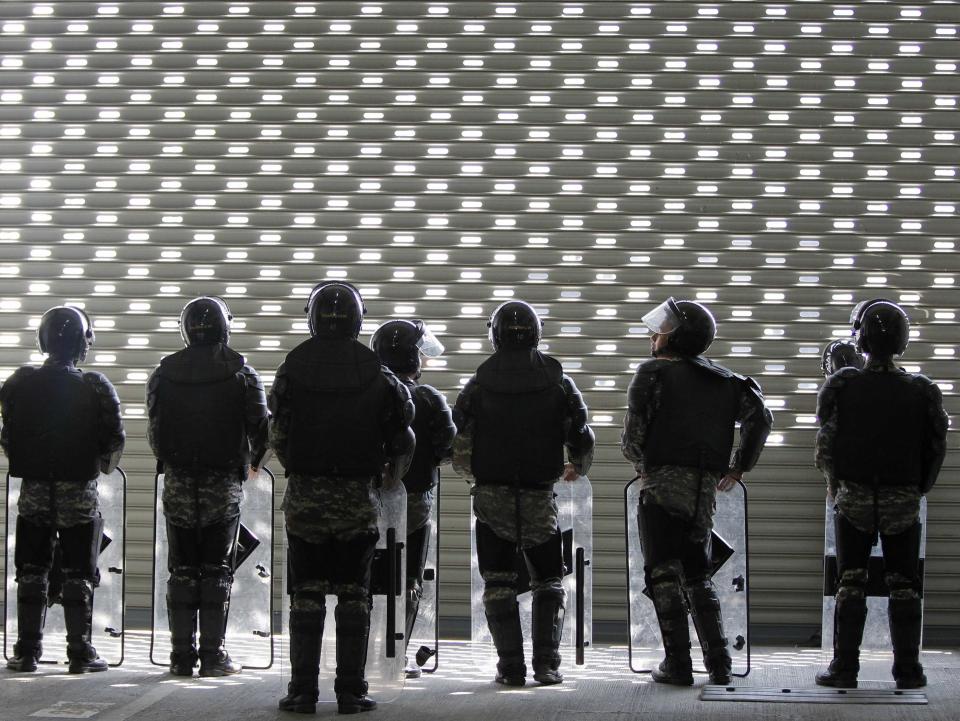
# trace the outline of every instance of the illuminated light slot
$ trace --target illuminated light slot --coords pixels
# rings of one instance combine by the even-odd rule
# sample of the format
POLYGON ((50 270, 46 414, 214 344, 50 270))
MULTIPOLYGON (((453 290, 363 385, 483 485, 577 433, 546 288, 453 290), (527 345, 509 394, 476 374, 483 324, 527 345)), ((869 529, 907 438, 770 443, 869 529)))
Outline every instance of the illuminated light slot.
POLYGON ((814 415, 796 415, 795 420, 797 424, 806 425, 811 425, 817 423, 817 417, 814 415))
POLYGON ((94 363, 98 365, 110 365, 115 364, 117 358, 115 354, 111 353, 96 353, 94 356, 94 363))
POLYGON ((598 343, 595 347, 595 354, 611 354, 616 353, 618 348, 617 344, 613 343, 598 343))
POLYGON ((281 345, 281 341, 279 339, 269 338, 261 338, 259 342, 259 348, 266 350, 272 350, 279 349, 281 345))
POLYGON ((462 317, 475 317, 484 315, 484 310, 482 306, 472 306, 461 306, 459 315, 462 317))
POLYGON ((468 352, 472 353, 482 351, 483 343, 479 341, 461 341, 459 349, 462 352, 468 352))
POLYGON ((20 336, 16 334, 0 334, 0 346, 8 347, 12 347, 19 346, 20 342, 20 336))
POLYGON ((446 289, 442 288, 427 288, 425 291, 425 296, 429 298, 441 298, 446 297, 448 293, 446 289))
POLYGON ((166 331, 175 331, 179 329, 179 320, 161 320, 159 326, 161 330, 166 331))
POLYGON ((414 316, 417 312, 417 307, 414 305, 404 304, 399 305, 395 305, 392 311, 394 315, 405 316, 414 316))
POLYGON ((699 291, 695 294, 698 301, 714 301, 718 299, 718 294, 714 291, 699 291))
POLYGON ((744 356, 750 355, 752 352, 752 346, 746 345, 733 345, 730 350, 731 355, 744 356))
POLYGON ((775 338, 783 337, 785 334, 785 330, 782 328, 764 328, 764 337, 775 338))
MULTIPOLYGON (((936 311, 934 314, 934 318, 939 321, 952 321, 955 319, 956 315, 954 311, 936 311)), ((1 303, 0 307, 2 307, 1 303)))
POLYGON ((941 381, 937 381, 936 384, 941 390, 944 393, 953 393, 954 389, 954 384, 949 382, 941 381))
POLYGON ((597 308, 595 315, 602 318, 609 318, 616 317, 618 313, 617 308, 597 308))
POLYGON ((278 304, 262 304, 259 312, 266 314, 274 314, 282 312, 282 305, 278 304))
POLYGON ((494 289, 493 294, 492 294, 494 298, 499 300, 508 299, 514 297, 515 291, 511 288, 503 288, 499 289, 494 289))
POLYGON ((677 273, 663 273, 661 284, 680 284, 684 282, 684 275, 677 273))
POLYGON ((645 301, 649 300, 650 296, 649 291, 639 290, 628 291, 628 300, 633 301, 645 301))
POLYGON ((78 266, 66 266, 62 268, 61 275, 64 277, 78 277, 84 275, 85 271, 84 267, 78 266))
POLYGON ((139 348, 148 346, 150 342, 148 337, 138 336, 132 336, 127 338, 127 347, 135 348, 139 348))
POLYGON ((44 295, 50 293, 50 285, 46 283, 31 283, 28 287, 29 294, 36 295, 44 295))
POLYGON ((129 313, 137 314, 149 312, 151 308, 151 304, 149 302, 141 301, 136 301, 129 303, 128 308, 129 313))
POLYGON ((560 335, 575 336, 580 334, 582 330, 580 326, 560 326, 560 335))
POLYGON ((579 263, 583 261, 583 256, 578 254, 564 254, 562 257, 562 262, 567 263, 574 264, 579 263))
POLYGON ((94 293, 98 295, 108 295, 116 293, 116 286, 112 284, 96 284, 94 287, 94 293))
POLYGON ((934 278, 934 285, 942 287, 943 286, 953 286, 955 283, 955 278, 952 276, 938 276, 934 278))
POLYGON ((21 301, 14 299, 4 299, 0 301, 0 310, 7 311, 16 311, 21 309, 22 305, 21 301))
MULTIPOLYGON (((246 295, 247 291, 247 286, 232 285, 225 288, 225 294, 228 296, 241 296, 246 295)), ((176 289, 179 291, 179 288, 176 289)))
POLYGON ((784 445, 784 435, 779 433, 773 433, 768 436, 766 443, 768 445, 784 445))

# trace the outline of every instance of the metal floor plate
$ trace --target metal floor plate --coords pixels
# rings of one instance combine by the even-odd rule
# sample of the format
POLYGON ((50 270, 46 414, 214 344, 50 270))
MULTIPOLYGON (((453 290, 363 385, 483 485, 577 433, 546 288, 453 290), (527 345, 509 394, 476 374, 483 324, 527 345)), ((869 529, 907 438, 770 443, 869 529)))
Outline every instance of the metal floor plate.
POLYGON ((701 701, 718 701, 784 703, 844 704, 925 705, 929 702, 924 692, 917 690, 875 689, 839 689, 819 687, 794 689, 780 688, 738 687, 708 685, 702 688, 700 697, 701 701))

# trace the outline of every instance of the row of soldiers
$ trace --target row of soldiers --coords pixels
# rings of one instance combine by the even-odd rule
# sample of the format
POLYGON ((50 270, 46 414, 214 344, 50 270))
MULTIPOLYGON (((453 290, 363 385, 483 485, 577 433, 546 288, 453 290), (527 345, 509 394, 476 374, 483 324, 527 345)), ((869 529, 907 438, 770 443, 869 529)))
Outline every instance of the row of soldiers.
MULTIPOLYGON (((312 289, 306 308, 311 337, 287 354, 267 399, 260 377, 228 344, 231 315, 222 299, 204 296, 188 303, 180 317, 185 349, 164 358, 148 382, 149 440, 164 474, 163 504, 169 541, 167 607, 172 643, 170 673, 221 677, 241 671, 223 647, 244 478, 260 467, 269 446, 288 475, 284 509, 288 549, 291 679, 281 710, 315 712, 327 594, 336 594, 336 696, 342 714, 373 709, 364 673, 370 622, 370 572, 378 535, 379 489, 403 482, 408 493, 407 640, 416 618, 439 465, 450 458, 456 471, 471 481, 485 616, 498 653, 496 682, 519 687, 527 680, 517 596, 516 554, 521 551, 531 574, 533 678, 541 684, 562 683, 559 648, 564 604, 562 547, 553 484, 588 473, 595 441, 581 393, 557 360, 539 351, 543 325, 531 305, 513 300, 498 307, 487 324, 493 353, 461 390, 452 412, 440 391, 419 382, 422 358, 442 354, 442 345, 421 321, 393 320, 377 328, 369 349, 357 340, 366 309, 358 290, 346 282, 329 282, 312 289)), ((716 322, 706 306, 670 298, 642 318, 651 332, 651 359, 640 364, 630 386, 621 448, 641 479, 638 515, 645 579, 656 610, 666 657, 652 675, 657 682, 685 685, 693 683, 687 613, 692 614, 712 683, 729 683, 731 664, 716 591, 710 579, 710 537, 716 492, 730 491, 757 462, 773 422, 757 383, 703 357, 716 335, 716 322)), ((865 606, 866 560, 877 533, 883 538, 897 685, 906 689, 926 683, 919 661, 920 611, 918 588, 919 498, 932 487, 945 454, 946 419, 937 385, 894 364, 907 345, 909 322, 900 306, 879 298, 857 306, 851 318, 856 349, 831 344, 825 359, 848 357, 827 379, 818 401, 817 463, 836 502, 839 569, 834 662, 817 683, 855 688, 865 606)), ((106 670, 91 643, 91 613, 100 532, 96 477, 115 468, 125 442, 116 392, 103 375, 77 369, 94 339, 92 323, 81 309, 60 306, 45 313, 38 331, 39 347, 50 356, 41 368, 22 367, 0 389, 0 443, 10 459, 10 474, 23 478, 16 532, 18 640, 7 668, 32 672, 39 658, 53 544, 58 536, 64 551, 64 608, 71 673, 106 670)))

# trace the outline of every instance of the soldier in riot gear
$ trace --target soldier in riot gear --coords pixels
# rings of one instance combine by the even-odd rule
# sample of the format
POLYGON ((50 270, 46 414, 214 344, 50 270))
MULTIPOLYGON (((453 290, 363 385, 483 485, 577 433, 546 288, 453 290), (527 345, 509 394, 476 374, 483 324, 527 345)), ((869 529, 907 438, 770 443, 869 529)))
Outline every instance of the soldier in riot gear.
POLYGON ((171 635, 170 673, 190 677, 199 658, 201 676, 226 676, 241 671, 224 647, 244 480, 251 469, 251 460, 262 457, 267 443, 267 415, 265 391, 259 376, 228 344, 231 315, 222 298, 202 296, 188 302, 180 314, 180 330, 185 348, 162 359, 147 384, 148 439, 164 475, 163 503, 169 547, 166 605, 171 635), (198 624, 200 640, 198 651, 196 635, 198 624))
POLYGON ((697 302, 669 299, 642 318, 651 332, 651 359, 640 364, 628 390, 628 405, 622 438, 622 453, 635 467, 641 482, 640 504, 637 510, 646 586, 651 593, 664 645, 665 659, 652 673, 655 682, 690 686, 693 682, 687 612, 693 616, 711 683, 729 683, 731 666, 716 590, 710 578, 710 551, 716 490, 728 491, 756 464, 772 424, 772 414, 765 408, 760 388, 752 378, 740 376, 702 356, 715 338, 716 324, 709 310, 697 302), (739 446, 731 461, 736 422, 741 424, 739 446))
POLYGON ((861 370, 864 365, 864 357, 856 348, 855 343, 848 339, 841 339, 830 342, 824 349, 822 356, 821 369, 825 376, 829 376, 845 367, 853 367, 861 370))
POLYGON ((64 578, 62 592, 70 674, 105 671, 108 666, 91 644, 94 588, 100 583, 97 563, 103 531, 97 488, 99 473, 111 473, 118 464, 125 440, 118 396, 105 375, 77 368, 95 339, 90 318, 78 307, 58 306, 45 312, 36 334, 40 351, 49 355, 41 367, 21 366, 0 388, 0 409, 3 423, 0 444, 8 457, 11 475, 22 479, 17 518, 15 557, 17 588, 18 640, 6 667, 15 671, 35 671, 42 652, 42 636, 55 543, 59 540, 64 578))
MULTIPOLYGON (((430 529, 429 521, 434 501, 434 489, 439 481, 439 466, 450 459, 456 430, 450 409, 443 394, 430 385, 418 383, 421 373, 421 356, 436 357, 443 353, 443 347, 421 320, 392 320, 381 325, 372 336, 371 345, 382 363, 397 375, 411 393, 416 409, 413 426, 416 437, 416 449, 409 469, 403 480, 407 494, 407 549, 406 588, 407 594, 405 640, 409 643, 416 620, 422 593, 423 575, 429 549, 430 529)), ((419 665, 408 663, 407 678, 420 677, 419 665)))
POLYGON ((289 549, 290 639, 291 682, 278 708, 299 713, 314 713, 318 697, 318 666, 326 612, 325 595, 335 592, 337 674, 334 687, 340 714, 371 710, 377 704, 368 696, 365 669, 370 620, 370 588, 371 564, 378 537, 378 488, 381 483, 398 483, 406 473, 416 445, 411 427, 415 407, 406 386, 382 364, 374 352, 357 341, 365 309, 358 289, 345 282, 322 283, 312 290, 306 309, 311 337, 291 351, 279 368, 268 400, 271 411, 270 443, 286 472, 288 483, 283 505, 289 549))
POLYGON ((816 676, 817 685, 856 689, 859 669, 859 650, 867 613, 866 588, 870 550, 879 533, 882 543, 886 584, 889 590, 888 617, 894 655, 892 673, 898 688, 920 688, 927 683, 919 657, 922 622, 922 602, 919 594, 920 498, 932 489, 945 456, 948 421, 939 387, 923 375, 909 373, 896 366, 894 359, 903 353, 909 340, 909 321, 903 309, 889 300, 877 299, 858 304, 850 315, 857 350, 867 356, 864 368, 845 367, 827 378, 818 396, 817 416, 821 427, 817 435, 816 466, 824 473, 829 494, 834 500, 839 587, 836 596, 834 627, 834 655, 828 670, 816 676))
POLYGON ((455 404, 454 417, 459 433, 454 442, 454 470, 476 482, 472 488, 479 569, 484 581, 483 607, 498 655, 496 682, 511 686, 524 686, 526 674, 517 594, 528 589, 517 589, 516 555, 519 548, 530 571, 532 598, 533 678, 541 684, 561 684, 559 649, 564 605, 562 545, 553 485, 561 477, 569 482, 588 471, 593 458, 594 433, 587 423, 587 409, 576 386, 557 360, 538 350, 543 325, 534 309, 523 301, 510 301, 496 308, 489 323, 489 339, 494 351, 462 389, 455 404))

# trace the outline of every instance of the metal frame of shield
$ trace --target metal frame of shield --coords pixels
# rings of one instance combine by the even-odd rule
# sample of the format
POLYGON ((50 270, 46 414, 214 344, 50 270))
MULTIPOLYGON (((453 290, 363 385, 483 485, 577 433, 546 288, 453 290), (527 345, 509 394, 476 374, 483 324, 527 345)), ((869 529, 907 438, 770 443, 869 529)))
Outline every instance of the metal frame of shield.
MULTIPOLYGON (((243 486, 244 498, 241 509, 241 523, 238 529, 237 548, 226 634, 226 643, 232 657, 245 668, 260 670, 269 669, 274 663, 273 635, 271 625, 274 610, 272 587, 273 556, 274 476, 268 469, 262 467, 256 478, 244 480, 243 486)), ((164 666, 169 665, 170 637, 166 605, 167 556, 168 552, 166 526, 162 505, 163 473, 155 475, 155 491, 154 518, 151 632, 149 660, 153 665, 164 666)))
POLYGON ((439 664, 439 554, 440 484, 435 487, 434 499, 429 520, 430 528, 428 535, 429 545, 424 569, 423 590, 416 619, 410 639, 406 640, 408 661, 414 660, 424 673, 435 673, 439 664), (426 665, 432 657, 432 666, 426 665))
MULTIPOLYGON (((405 685, 404 625, 406 601, 405 584, 406 554, 406 492, 401 482, 393 488, 379 490, 381 509, 378 520, 379 537, 371 571, 371 585, 372 607, 365 673, 370 695, 379 702, 389 702, 398 698, 405 685), (392 594, 393 603, 388 602, 392 594)), ((336 702, 333 684, 336 674, 336 595, 326 595, 326 614, 319 668, 319 703, 336 702)), ((284 693, 290 677, 288 640, 289 626, 289 599, 282 603, 280 647, 280 680, 284 693)), ((287 584, 288 544, 284 533, 283 546, 283 589, 287 584)))
MULTIPOLYGON (((125 646, 126 491, 126 474, 118 467, 110 474, 101 474, 97 480, 100 510, 104 525, 98 566, 100 581, 94 593, 92 644, 111 667, 120 666, 124 662, 125 646)), ((17 634, 15 565, 14 561, 16 517, 16 504, 19 497, 21 479, 8 476, 5 498, 6 540, 6 554, 4 580, 4 657, 10 659, 17 634)), ((48 607, 44 630, 44 656, 40 663, 66 662, 66 630, 62 613, 53 611, 51 602, 48 607)), ((50 572, 50 589, 56 588, 55 567, 50 572)))
MULTIPOLYGON (((740 480, 734 490, 717 493, 717 508, 715 513, 712 549, 713 570, 712 577, 720 600, 725 634, 730 641, 729 646, 733 664, 733 676, 746 677, 751 671, 751 651, 749 631, 750 617, 748 502, 746 486, 740 480)), ((629 634, 628 655, 630 670, 635 673, 650 673, 662 659, 663 653, 659 627, 653 605, 643 586, 643 554, 641 549, 637 513, 640 493, 637 476, 626 484, 624 492, 625 531, 626 535, 627 601, 629 634)), ((698 637, 691 617, 689 621, 691 640, 698 637)), ((695 661, 700 651, 698 644, 693 643, 695 661)), ((704 673, 701 661, 695 673, 704 673)))
MULTIPOLYGON (((558 504, 558 521, 562 538, 565 570, 563 581, 565 597, 561 651, 574 658, 576 666, 585 664, 585 651, 592 643, 592 499, 592 486, 587 476, 581 476, 573 482, 558 481, 554 486, 558 504)), ((471 642, 484 664, 493 664, 496 659, 491 636, 483 608, 484 583, 480 574, 476 545, 476 517, 473 512, 471 499, 471 642)), ((531 630, 532 598, 529 588, 529 575, 522 554, 517 553, 517 584, 521 623, 525 641, 525 652, 529 657, 531 648, 531 630)))
MULTIPOLYGON (((889 663, 892 658, 892 648, 888 623, 887 608, 888 590, 884 582, 882 548, 879 539, 872 547, 868 570, 867 603, 868 612, 860 649, 864 654, 858 679, 863 680, 890 681, 889 663), (871 664, 866 655, 883 654, 883 664, 871 664)), ((835 595, 838 584, 835 528, 833 502, 828 498, 826 502, 824 541, 824 561, 823 602, 821 628, 821 645, 822 663, 824 667, 832 660, 835 599, 835 595)), ((923 603, 924 592, 925 555, 927 534, 927 501, 925 497, 921 499, 919 519, 921 526, 919 565, 920 596, 923 603)))

